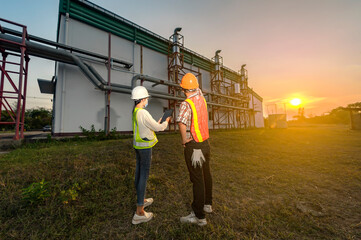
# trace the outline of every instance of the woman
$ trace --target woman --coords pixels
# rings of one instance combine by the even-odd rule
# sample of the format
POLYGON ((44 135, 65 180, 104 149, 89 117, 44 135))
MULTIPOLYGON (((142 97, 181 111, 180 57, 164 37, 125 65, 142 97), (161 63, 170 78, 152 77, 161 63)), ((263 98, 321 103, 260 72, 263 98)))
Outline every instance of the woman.
POLYGON ((133 89, 131 99, 135 100, 135 106, 133 112, 133 144, 136 154, 135 186, 137 194, 137 208, 132 220, 132 224, 137 224, 147 222, 152 219, 153 213, 144 211, 144 207, 150 206, 153 202, 152 198, 145 199, 146 185, 149 174, 150 164, 151 166, 152 148, 158 141, 154 131, 162 131, 167 128, 170 117, 168 118, 162 124, 160 121, 156 122, 145 108, 148 106, 148 98, 150 97, 146 88, 142 86, 138 86, 133 89))

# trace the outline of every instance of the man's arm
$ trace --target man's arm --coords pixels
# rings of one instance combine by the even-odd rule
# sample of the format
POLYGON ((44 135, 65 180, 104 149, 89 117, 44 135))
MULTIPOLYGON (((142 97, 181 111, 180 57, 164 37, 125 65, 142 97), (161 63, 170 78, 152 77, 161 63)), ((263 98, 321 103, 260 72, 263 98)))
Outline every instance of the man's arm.
POLYGON ((186 135, 187 136, 186 132, 187 130, 187 122, 189 119, 191 115, 191 111, 190 107, 186 102, 182 102, 180 106, 179 114, 177 118, 178 125, 180 130, 182 140, 182 144, 185 148, 185 144, 190 141, 192 140, 192 138, 188 139, 187 139, 186 135))
POLYGON ((187 142, 186 133, 186 125, 181 122, 178 123, 181 135, 182 141, 182 145, 183 145, 187 142))

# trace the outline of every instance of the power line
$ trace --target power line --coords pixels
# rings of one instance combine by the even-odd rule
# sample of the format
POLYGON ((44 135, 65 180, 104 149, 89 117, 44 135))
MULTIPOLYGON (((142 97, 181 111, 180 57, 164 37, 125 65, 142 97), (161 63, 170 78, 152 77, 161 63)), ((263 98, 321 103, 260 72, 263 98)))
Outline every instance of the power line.
POLYGON ((28 96, 25 98, 29 98, 40 99, 52 100, 52 98, 45 98, 32 96, 28 96))

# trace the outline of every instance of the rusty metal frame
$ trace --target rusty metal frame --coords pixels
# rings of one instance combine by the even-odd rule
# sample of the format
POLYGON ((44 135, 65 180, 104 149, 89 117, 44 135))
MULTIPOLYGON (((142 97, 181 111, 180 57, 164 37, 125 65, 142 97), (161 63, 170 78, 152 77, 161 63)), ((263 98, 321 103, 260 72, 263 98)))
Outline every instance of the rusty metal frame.
MULTIPOLYGON (((22 43, 12 42, 4 39, 0 39, 0 41, 7 42, 17 45, 20 49, 20 55, 5 51, 5 49, 0 49, 3 58, 2 59, 0 67, 1 76, 0 89, 0 125, 5 124, 15 124, 15 132, 14 139, 19 140, 24 138, 24 122, 25 114, 26 98, 27 86, 28 68, 28 64, 30 59, 27 54, 26 49, 25 40, 28 40, 27 27, 23 25, 4 19, 0 18, 0 22, 2 22, 22 28, 22 43), (1 116, 2 108, 3 106, 13 121, 11 122, 5 122, 1 121, 1 116), (19 66, 19 71, 6 70, 7 65, 15 65, 19 66), (18 58, 19 62, 20 63, 7 61, 8 54, 18 58), (16 110, 10 105, 8 99, 17 99, 16 110), (5 91, 4 86, 5 82, 9 82, 13 90, 14 91, 5 91), (16 85, 15 81, 16 82, 12 75, 18 75, 18 80, 16 85)), ((3 29, 0 23, 0 29, 2 33, 5 33, 3 29)))
POLYGON ((216 53, 215 57, 212 58, 213 64, 211 74, 211 89, 213 94, 211 99, 212 101, 223 105, 238 106, 245 108, 245 110, 236 110, 226 109, 219 107, 212 106, 212 111, 213 129, 230 128, 238 128, 245 129, 255 127, 255 116, 254 105, 251 109, 249 106, 250 97, 249 99, 248 77, 244 68, 244 64, 241 69, 238 73, 238 78, 235 82, 240 84, 241 93, 236 95, 233 88, 234 81, 227 82, 224 77, 223 58, 216 53), (217 94, 226 95, 232 98, 225 98, 221 96, 217 96, 217 94), (217 63, 219 65, 216 67, 217 63), (217 56, 218 58, 216 61, 217 56))
MULTIPOLYGON (((201 89, 202 83, 202 78, 199 67, 195 70, 184 66, 184 38, 182 34, 177 33, 180 38, 180 44, 178 45, 180 50, 179 52, 172 52, 173 48, 175 45, 173 41, 174 36, 176 33, 172 34, 169 39, 168 52, 168 57, 167 55, 168 63, 168 79, 171 83, 180 84, 182 77, 188 72, 192 72, 197 78, 199 82, 201 89), (179 59, 179 61, 174 61, 175 59, 179 59)), ((176 111, 180 105, 180 101, 176 100, 171 100, 171 98, 168 102, 168 109, 174 109, 173 116, 169 125, 169 131, 177 131, 176 115, 176 111)), ((172 86, 168 86, 168 94, 169 94, 175 97, 182 97, 180 89, 172 86)))

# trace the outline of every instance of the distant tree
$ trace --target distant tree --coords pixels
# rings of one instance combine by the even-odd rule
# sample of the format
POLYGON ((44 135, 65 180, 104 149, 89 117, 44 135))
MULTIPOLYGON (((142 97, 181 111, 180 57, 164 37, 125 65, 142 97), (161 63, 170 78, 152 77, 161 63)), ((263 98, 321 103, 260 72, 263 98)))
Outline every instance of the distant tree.
POLYGON ((361 102, 355 102, 357 103, 349 104, 348 103, 347 108, 361 108, 361 102))
MULTIPOLYGON (((44 108, 32 108, 34 109, 29 109, 25 111, 25 121, 24 125, 26 130, 42 129, 45 125, 51 125, 52 121, 52 111, 44 108)), ((4 122, 13 122, 12 118, 6 110, 2 110, 1 115, 1 121, 4 122)), ((15 124, 8 124, 4 125, 1 125, 0 130, 12 130, 15 128, 15 124)))
MULTIPOLYGON (((1 122, 11 122, 12 120, 7 112, 8 111, 3 110, 2 112, 1 110, 1 122)), ((12 125, 7 124, 3 124, 2 126, 1 124, 1 130, 3 131, 13 129, 12 125)))
MULTIPOLYGON (((308 123, 327 124, 348 124, 350 121, 350 115, 348 111, 343 109, 345 108, 343 107, 337 107, 329 112, 329 114, 324 114, 320 116, 315 116, 307 118, 304 117, 304 112, 299 110, 298 115, 297 115, 293 117, 295 122, 303 121, 303 120, 308 123)), ((347 108, 361 108, 361 102, 357 102, 355 103, 349 104, 348 103, 347 108)))
POLYGON ((301 106, 298 110, 298 115, 293 116, 293 119, 298 119, 296 120, 301 122, 302 120, 302 122, 305 121, 306 117, 305 119, 304 110, 304 108, 301 108, 301 106))
POLYGON ((25 115, 25 123, 29 128, 30 129, 41 129, 46 125, 51 125, 52 119, 52 114, 51 110, 48 110, 44 108, 34 108, 36 109, 32 109, 26 110, 25 115))

